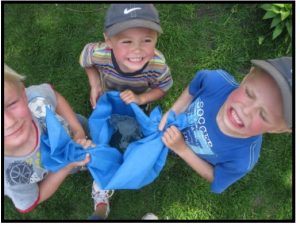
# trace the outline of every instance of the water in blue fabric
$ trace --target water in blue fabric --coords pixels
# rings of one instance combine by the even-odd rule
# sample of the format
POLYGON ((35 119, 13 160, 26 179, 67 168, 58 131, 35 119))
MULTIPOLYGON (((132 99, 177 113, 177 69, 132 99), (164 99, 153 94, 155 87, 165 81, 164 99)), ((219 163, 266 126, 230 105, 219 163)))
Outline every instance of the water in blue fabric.
MULTIPOLYGON (((122 101, 118 92, 113 91, 103 94, 98 101, 95 109, 89 119, 90 132, 93 142, 97 144, 97 148, 92 148, 85 150, 68 137, 68 135, 64 135, 59 131, 63 131, 59 125, 53 125, 51 118, 48 118, 48 112, 46 120, 48 125, 52 125, 51 132, 48 130, 49 134, 45 136, 43 142, 45 146, 42 152, 42 161, 45 166, 51 170, 56 171, 72 161, 82 160, 86 152, 91 153, 91 161, 87 166, 97 184, 104 189, 138 189, 154 181, 158 176, 165 164, 168 153, 168 149, 163 143, 161 139, 163 132, 159 131, 158 126, 162 117, 161 109, 157 107, 147 116, 139 106, 133 103, 127 105, 122 101), (111 115, 124 115, 134 118, 137 122, 143 138, 130 143, 123 154, 117 149, 110 146, 109 143, 115 130, 111 124, 111 115), (50 136, 53 131, 63 135, 64 136, 50 136)), ((176 117, 174 113, 170 112, 167 120, 166 127, 175 124, 180 130, 187 126, 186 116, 182 114, 176 117)))
MULTIPOLYGON (((138 189, 152 182, 159 174, 165 164, 168 153, 168 148, 166 148, 161 139, 163 133, 158 128, 162 115, 161 109, 157 107, 147 116, 139 106, 134 103, 128 105, 123 102, 120 97, 119 92, 112 91, 104 94, 101 97, 98 101, 95 109, 89 119, 89 123, 91 136, 94 142, 99 143, 103 142, 112 136, 111 126, 109 124, 109 117, 114 114, 131 116, 138 122, 141 131, 144 137, 141 139, 129 144, 123 155, 123 162, 119 169, 116 172, 107 186, 101 185, 103 189, 138 189)), ((175 117, 174 113, 171 111, 167 121, 166 127, 175 124, 180 130, 187 126, 186 116, 182 115, 175 117)))
POLYGON ((114 147, 123 153, 131 142, 137 141, 143 137, 139 126, 136 120, 132 117, 126 115, 112 114, 110 119, 109 122, 112 127, 113 127, 114 131, 114 132, 111 137, 109 144, 112 147, 114 147))

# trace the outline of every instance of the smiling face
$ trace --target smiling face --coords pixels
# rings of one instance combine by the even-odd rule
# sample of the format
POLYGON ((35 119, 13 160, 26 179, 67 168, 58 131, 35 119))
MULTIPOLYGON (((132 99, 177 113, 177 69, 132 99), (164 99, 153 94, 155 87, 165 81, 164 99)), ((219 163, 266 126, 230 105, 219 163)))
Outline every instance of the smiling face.
POLYGON ((249 74, 245 77, 240 86, 231 93, 221 108, 217 116, 217 122, 220 128, 223 133, 231 136, 243 138, 249 137, 269 132, 278 133, 288 131, 288 128, 284 120, 282 99, 280 90, 272 77, 261 71, 254 68, 253 67, 249 74))
POLYGON ((20 88, 12 84, 5 81, 4 88, 4 134, 5 154, 10 155, 14 155, 16 151, 20 151, 25 145, 32 141, 29 139, 33 137, 32 132, 33 128, 32 119, 31 113, 28 107, 26 95, 24 87, 20 88))
POLYGON ((124 31, 114 36, 109 38, 104 34, 105 40, 109 47, 113 49, 114 55, 119 66, 122 71, 127 73, 131 73, 141 69, 154 55, 155 47, 157 40, 157 32, 150 29, 144 28, 132 28, 124 31))

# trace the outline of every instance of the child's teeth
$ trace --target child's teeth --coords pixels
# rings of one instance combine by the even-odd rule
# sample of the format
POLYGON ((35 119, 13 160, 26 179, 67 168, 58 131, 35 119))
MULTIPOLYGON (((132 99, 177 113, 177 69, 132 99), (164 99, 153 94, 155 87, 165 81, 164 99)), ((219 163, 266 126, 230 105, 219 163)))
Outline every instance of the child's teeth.
POLYGON ((234 110, 232 110, 232 115, 235 120, 238 124, 243 124, 241 120, 238 116, 234 110))

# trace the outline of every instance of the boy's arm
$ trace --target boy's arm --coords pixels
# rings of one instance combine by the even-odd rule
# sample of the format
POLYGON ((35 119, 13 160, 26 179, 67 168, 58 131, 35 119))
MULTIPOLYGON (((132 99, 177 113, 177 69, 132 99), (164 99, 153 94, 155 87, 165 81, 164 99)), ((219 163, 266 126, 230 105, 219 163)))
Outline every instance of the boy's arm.
POLYGON ((211 183, 214 179, 214 171, 213 166, 204 160, 200 158, 187 146, 186 146, 185 150, 180 151, 177 151, 177 154, 199 175, 211 183))
POLYGON ((200 158, 187 146, 181 133, 175 126, 172 126, 166 130, 163 136, 162 140, 166 146, 179 156, 191 167, 202 177, 211 183, 214 179, 214 169, 212 165, 200 158))
POLYGON ((39 183, 39 202, 37 203, 40 203, 46 200, 52 196, 57 190, 64 180, 69 174, 72 169, 79 166, 83 166, 87 164, 90 160, 90 157, 88 153, 86 157, 83 161, 75 162, 74 162, 68 165, 59 171, 55 173, 49 173, 45 179, 39 183))
POLYGON ((176 115, 177 115, 185 111, 192 101, 194 97, 189 94, 189 87, 186 87, 185 89, 179 97, 175 102, 168 112, 166 112, 163 116, 159 125, 159 129, 162 130, 163 130, 164 127, 168 116, 168 114, 170 110, 174 111, 176 115))
POLYGON ((157 100, 163 97, 163 96, 167 93, 159 88, 153 88, 155 89, 151 89, 151 90, 146 92, 139 95, 138 95, 140 100, 140 104, 139 105, 147 104, 157 100))
POLYGON ((97 100, 102 94, 103 92, 101 87, 99 73, 95 67, 85 67, 85 70, 89 80, 89 84, 91 89, 90 94, 90 102, 92 106, 93 110, 95 108, 97 100))
POLYGON ((146 92, 138 95, 134 93, 130 90, 126 90, 122 92, 121 93, 120 95, 122 100, 127 104, 134 102, 139 105, 142 105, 150 103, 159 99, 165 95, 167 93, 165 92, 159 88, 155 88, 148 91, 146 92))
POLYGON ((85 133, 73 110, 70 105, 63 96, 56 91, 55 92, 55 93, 57 101, 56 111, 57 113, 58 114, 66 120, 70 126, 72 134, 73 139, 76 141, 80 139, 85 139, 86 137, 85 133))
POLYGON ((175 102, 171 108, 170 110, 174 111, 177 115, 185 111, 190 104, 193 99, 193 95, 192 97, 189 93, 189 87, 186 87, 182 93, 179 97, 175 102))

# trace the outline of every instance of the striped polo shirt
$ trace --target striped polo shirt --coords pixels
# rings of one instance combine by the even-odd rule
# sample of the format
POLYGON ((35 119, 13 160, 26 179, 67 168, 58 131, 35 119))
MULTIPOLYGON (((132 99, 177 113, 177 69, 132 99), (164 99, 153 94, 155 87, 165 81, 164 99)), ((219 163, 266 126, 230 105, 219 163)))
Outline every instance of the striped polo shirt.
POLYGON ((90 43, 86 45, 81 53, 79 62, 82 67, 89 67, 93 66, 97 68, 100 76, 100 80, 102 87, 104 91, 112 90, 123 91, 129 89, 138 94, 142 93, 150 89, 159 88, 165 92, 170 89, 173 83, 169 68, 165 61, 163 54, 157 50, 155 50, 155 54, 153 58, 141 69, 135 72, 131 73, 125 73, 121 71, 114 57, 112 49, 107 46, 106 43, 90 43))

